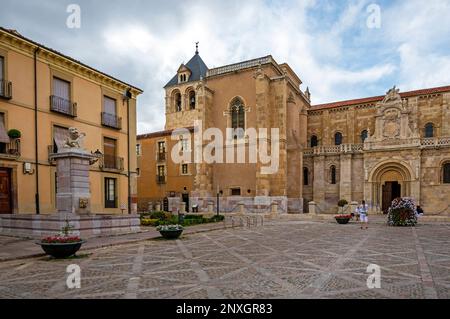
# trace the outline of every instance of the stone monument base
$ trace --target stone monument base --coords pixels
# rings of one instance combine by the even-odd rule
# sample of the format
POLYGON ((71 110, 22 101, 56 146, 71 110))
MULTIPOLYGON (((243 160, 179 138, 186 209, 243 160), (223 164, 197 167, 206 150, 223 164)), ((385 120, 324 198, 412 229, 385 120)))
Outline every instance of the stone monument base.
POLYGON ((0 217, 0 234, 4 235, 39 239, 40 237, 55 235, 61 232, 61 228, 65 226, 67 219, 73 228, 70 233, 84 238, 88 238, 123 234, 136 233, 140 231, 140 222, 139 215, 89 215, 61 214, 41 215, 15 214, 13 215, 5 215, 0 217))

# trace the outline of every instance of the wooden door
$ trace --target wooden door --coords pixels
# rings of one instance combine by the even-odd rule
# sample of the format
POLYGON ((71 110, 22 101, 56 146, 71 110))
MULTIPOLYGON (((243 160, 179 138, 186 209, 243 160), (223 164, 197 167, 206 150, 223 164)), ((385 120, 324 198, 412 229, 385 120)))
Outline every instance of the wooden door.
POLYGON ((382 199, 382 209, 385 214, 387 213, 392 201, 392 183, 388 182, 386 182, 384 186, 383 184, 382 199))
POLYGON ((12 202, 11 181, 11 173, 9 169, 6 169, 0 168, 0 214, 11 214, 12 212, 12 202))

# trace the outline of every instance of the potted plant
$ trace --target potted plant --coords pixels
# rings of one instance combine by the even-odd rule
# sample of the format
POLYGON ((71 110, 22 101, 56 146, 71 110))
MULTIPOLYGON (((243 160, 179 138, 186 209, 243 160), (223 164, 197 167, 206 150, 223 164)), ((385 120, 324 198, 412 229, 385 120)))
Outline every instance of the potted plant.
POLYGON ((336 221, 340 224, 348 224, 350 220, 352 217, 353 216, 349 215, 339 214, 341 215, 336 215, 335 217, 336 221))
POLYGON ((388 210, 388 225, 393 226, 416 226, 418 221, 417 218, 417 211, 415 201, 411 198, 398 198, 393 200, 391 205, 388 210))
POLYGON ((164 238, 169 239, 175 239, 179 238, 182 233, 184 229, 183 226, 179 225, 161 225, 156 228, 164 238))
POLYGON ((85 240, 83 240, 78 236, 69 235, 73 228, 66 219, 66 225, 62 228, 61 233, 53 236, 44 237, 40 241, 36 242, 43 249, 45 253, 55 258, 66 258, 74 255, 81 247, 85 240))
POLYGON ((21 132, 19 130, 15 129, 10 129, 7 133, 10 138, 13 139, 17 139, 21 138, 21 132))
POLYGON ((340 214, 342 214, 344 210, 344 207, 348 205, 348 201, 344 199, 342 199, 338 201, 339 213, 340 214))

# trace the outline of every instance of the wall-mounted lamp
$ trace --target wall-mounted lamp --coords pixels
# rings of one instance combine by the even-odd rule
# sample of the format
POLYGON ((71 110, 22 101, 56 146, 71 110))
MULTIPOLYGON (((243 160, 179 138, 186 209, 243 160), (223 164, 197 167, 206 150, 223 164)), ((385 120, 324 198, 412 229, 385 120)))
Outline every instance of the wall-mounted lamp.
POLYGON ((27 162, 23 163, 23 174, 27 174, 31 175, 34 174, 35 170, 33 168, 31 163, 27 162))

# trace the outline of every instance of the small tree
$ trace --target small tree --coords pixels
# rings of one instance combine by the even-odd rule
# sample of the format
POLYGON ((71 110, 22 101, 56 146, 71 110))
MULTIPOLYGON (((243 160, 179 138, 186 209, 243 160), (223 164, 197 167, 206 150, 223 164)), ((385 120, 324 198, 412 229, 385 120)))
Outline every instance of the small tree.
POLYGON ((338 201, 338 206, 340 209, 340 213, 343 213, 344 207, 348 205, 348 201, 344 199, 342 199, 338 201))

